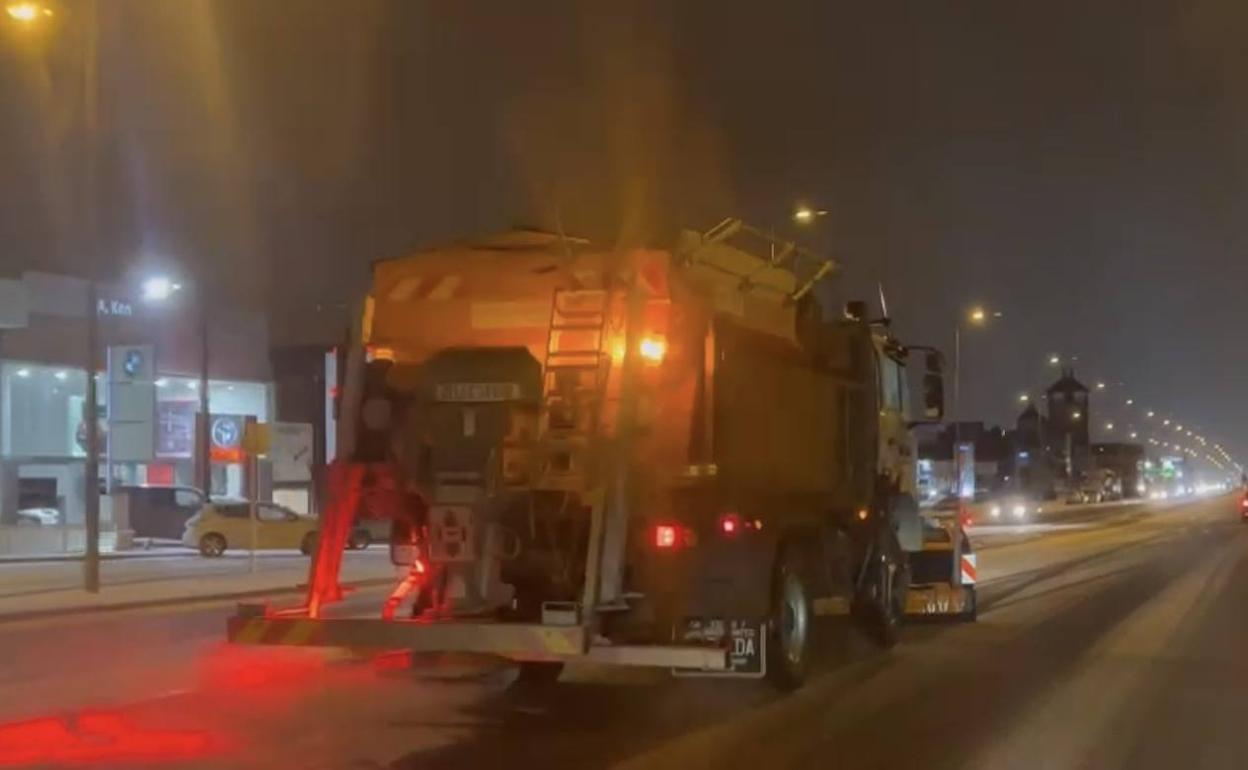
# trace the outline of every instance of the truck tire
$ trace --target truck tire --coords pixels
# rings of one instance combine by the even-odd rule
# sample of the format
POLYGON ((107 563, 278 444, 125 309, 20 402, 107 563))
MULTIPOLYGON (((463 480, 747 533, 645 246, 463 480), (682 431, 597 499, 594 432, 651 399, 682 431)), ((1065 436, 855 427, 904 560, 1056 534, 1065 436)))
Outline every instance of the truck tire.
POLYGON ((880 527, 871 546, 864 584, 860 586, 855 608, 869 635, 876 644, 885 649, 893 647, 899 639, 905 612, 906 595, 909 583, 908 562, 889 527, 880 527))
POLYGON ((208 533, 201 538, 199 542, 199 550, 202 556, 209 558, 218 558, 222 556, 226 549, 227 545, 224 537, 217 533, 208 533))
POLYGON ((371 535, 369 531, 365 529, 355 529, 352 533, 348 541, 348 548, 352 550, 359 550, 368 548, 372 541, 371 535))
POLYGON ((317 543, 317 532, 308 532, 302 539, 300 546, 300 552, 306 556, 312 556, 315 551, 317 543))
POLYGON ((779 690, 788 691, 799 688, 806 680, 809 664, 812 612, 808 585, 802 573, 800 562, 790 548, 778 560, 773 580, 773 593, 771 615, 767 623, 766 677, 779 690))

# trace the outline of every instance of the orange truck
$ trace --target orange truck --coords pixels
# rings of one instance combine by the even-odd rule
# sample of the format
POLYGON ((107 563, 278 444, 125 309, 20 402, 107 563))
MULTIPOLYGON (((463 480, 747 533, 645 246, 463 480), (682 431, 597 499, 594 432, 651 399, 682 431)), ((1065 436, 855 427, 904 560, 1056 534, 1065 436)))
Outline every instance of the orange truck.
MULTIPOLYGON (((686 675, 765 677, 784 689, 801 685, 813 653, 811 627, 818 615, 848 615, 882 645, 892 645, 907 613, 964 615, 974 611, 973 572, 965 570, 969 547, 959 529, 921 519, 915 500, 915 455, 905 363, 917 353, 892 337, 887 319, 869 320, 862 302, 827 320, 816 299, 817 287, 836 271, 834 263, 733 219, 703 233, 685 231, 669 249, 613 249, 556 234, 522 230, 378 262, 340 388, 338 458, 329 469, 330 493, 305 603, 286 609, 244 604, 228 623, 230 640, 241 643, 312 644, 366 649, 488 653, 519 661, 523 678, 555 678, 568 660, 664 667, 686 675), (391 557, 404 576, 374 617, 339 617, 329 606, 341 596, 337 568, 355 516, 364 509, 392 518, 391 557)), ((941 355, 921 348, 925 419, 941 416, 941 355)))

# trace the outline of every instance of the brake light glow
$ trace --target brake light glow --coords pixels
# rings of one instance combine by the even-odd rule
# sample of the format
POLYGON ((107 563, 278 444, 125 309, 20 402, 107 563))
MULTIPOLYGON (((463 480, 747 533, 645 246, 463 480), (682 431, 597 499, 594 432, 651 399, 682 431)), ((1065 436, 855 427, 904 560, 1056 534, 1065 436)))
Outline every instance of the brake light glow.
POLYGON ((657 548, 664 549, 672 549, 676 547, 678 539, 677 536, 677 528, 672 525, 657 525, 654 530, 654 543, 657 548))
POLYGON ((697 538, 695 533, 691 528, 673 523, 662 523, 654 526, 651 533, 651 542, 657 550, 672 551, 693 547, 697 544, 697 538))
POLYGON ((740 516, 734 513, 730 513, 722 516, 719 521, 719 528, 722 534, 726 536, 734 536, 742 530, 743 526, 740 516))

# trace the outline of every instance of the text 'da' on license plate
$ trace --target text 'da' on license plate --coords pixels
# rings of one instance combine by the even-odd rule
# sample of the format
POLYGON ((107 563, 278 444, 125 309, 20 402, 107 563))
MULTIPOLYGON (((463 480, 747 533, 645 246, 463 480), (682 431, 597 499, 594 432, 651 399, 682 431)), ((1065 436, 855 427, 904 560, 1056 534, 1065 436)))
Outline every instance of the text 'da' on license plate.
POLYGON ((728 654, 728 668, 722 671, 712 671, 692 669, 673 669, 673 675, 681 677, 727 677, 758 678, 765 675, 765 649, 766 641, 765 624, 761 621, 690 618, 685 621, 684 627, 678 635, 678 640, 687 643, 701 643, 725 647, 728 654))

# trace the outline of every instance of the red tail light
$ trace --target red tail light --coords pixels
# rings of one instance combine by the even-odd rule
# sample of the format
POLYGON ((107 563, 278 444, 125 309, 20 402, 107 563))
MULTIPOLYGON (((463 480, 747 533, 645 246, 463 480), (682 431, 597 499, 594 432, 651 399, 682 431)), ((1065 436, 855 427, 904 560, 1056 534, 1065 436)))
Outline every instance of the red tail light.
POLYGON ((740 516, 735 513, 728 513, 720 517, 719 526, 720 531, 724 536, 731 537, 735 536, 742 531, 744 524, 740 516))
POLYGON ((696 544, 696 537, 693 531, 687 527, 675 524, 658 524, 653 529, 651 541, 656 549, 665 550, 675 550, 690 547, 696 544))
POLYGON ((670 525, 657 525, 654 531, 654 543, 657 548, 664 549, 671 549, 676 547, 677 543, 677 527, 670 525))

